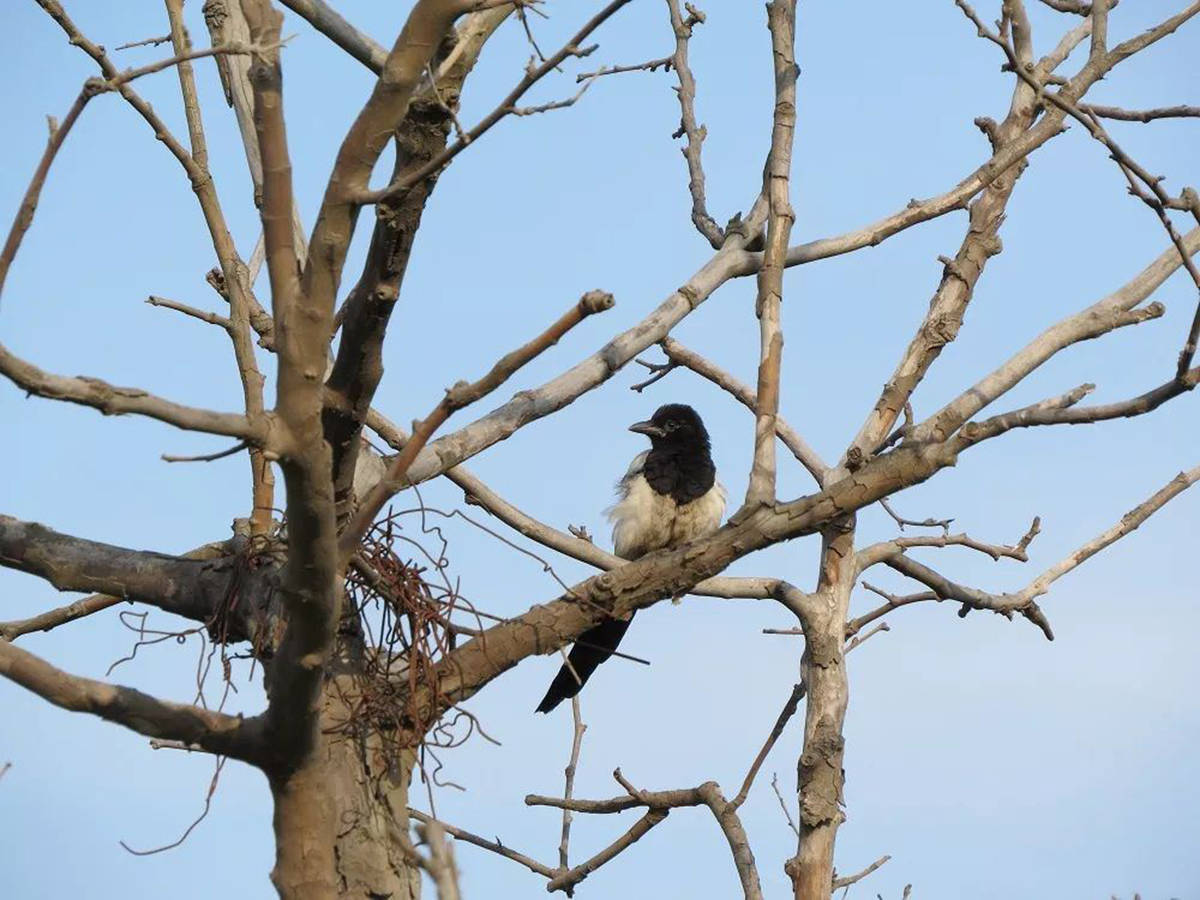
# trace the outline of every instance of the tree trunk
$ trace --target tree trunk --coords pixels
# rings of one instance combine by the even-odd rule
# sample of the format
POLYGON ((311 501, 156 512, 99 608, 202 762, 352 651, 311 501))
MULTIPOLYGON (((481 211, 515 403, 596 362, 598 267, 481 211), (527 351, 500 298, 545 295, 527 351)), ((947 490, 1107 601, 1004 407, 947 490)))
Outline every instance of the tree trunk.
POLYGON ((827 900, 831 898, 836 834, 845 817, 842 811, 844 778, 843 763, 844 748, 843 727, 849 695, 844 658, 845 625, 854 578, 853 520, 827 530, 824 534, 819 591, 808 600, 802 624, 805 635, 805 649, 800 668, 807 690, 803 749, 798 763, 799 839, 797 855, 784 866, 793 883, 795 900, 827 900))
POLYGON ((398 836, 408 833, 408 793, 415 752, 385 747, 376 732, 367 733, 353 721, 348 699, 354 697, 352 679, 341 675, 325 684, 320 733, 309 762, 290 775, 271 778, 277 857, 271 877, 282 900, 325 900, 334 896, 372 900, 417 900, 420 895, 420 873, 408 862, 398 836))

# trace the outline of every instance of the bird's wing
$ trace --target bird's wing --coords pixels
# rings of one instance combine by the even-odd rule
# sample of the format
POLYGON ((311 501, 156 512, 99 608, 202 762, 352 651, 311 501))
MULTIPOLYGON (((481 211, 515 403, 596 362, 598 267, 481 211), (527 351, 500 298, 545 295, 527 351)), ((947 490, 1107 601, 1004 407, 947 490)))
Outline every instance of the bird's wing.
POLYGON ((647 551, 648 531, 653 528, 655 495, 644 478, 643 469, 649 451, 644 451, 634 458, 625 474, 616 485, 617 502, 603 512, 613 526, 613 545, 615 554, 626 559, 633 559, 647 551))
POLYGON ((641 474, 650 451, 646 450, 634 457, 626 472, 616 484, 615 488, 618 496, 618 503, 604 511, 606 517, 611 519, 613 511, 620 502, 628 496, 632 482, 636 476, 641 474))
POLYGON ((696 502, 704 508, 704 521, 698 536, 710 533, 720 527, 727 505, 727 491, 718 478, 706 495, 696 502))

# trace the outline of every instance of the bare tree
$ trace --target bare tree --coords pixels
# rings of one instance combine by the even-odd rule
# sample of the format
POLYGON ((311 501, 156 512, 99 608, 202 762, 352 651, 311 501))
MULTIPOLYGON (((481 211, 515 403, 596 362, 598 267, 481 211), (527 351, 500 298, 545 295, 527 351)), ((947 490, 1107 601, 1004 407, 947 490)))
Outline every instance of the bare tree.
POLYGON ((26 620, 0 623, 0 674, 55 705, 117 722, 163 745, 201 751, 261 769, 274 796, 275 886, 282 898, 417 896, 425 872, 441 898, 458 897, 457 858, 447 837, 509 857, 567 894, 681 807, 705 807, 726 841, 745 897, 761 897, 760 871, 738 811, 759 782, 764 761, 804 702, 803 730, 794 794, 773 782, 798 841, 785 865, 796 899, 817 900, 870 875, 887 857, 848 877, 834 871, 835 841, 843 816, 843 728, 849 695, 845 658, 903 606, 930 601, 1022 619, 1053 640, 1050 618, 1039 602, 1054 582, 1135 529, 1200 478, 1200 468, 1160 474, 1150 496, 1017 591, 1000 592, 956 582, 908 551, 952 546, 1024 562, 1040 523, 1009 543, 951 531, 949 520, 905 520, 888 503, 890 497, 972 457, 967 451, 1014 431, 1142 416, 1193 390, 1200 305, 1156 385, 1124 400, 1088 405, 1089 383, 1019 408, 985 413, 1064 349, 1164 315, 1155 290, 1182 267, 1200 292, 1200 199, 1192 188, 1175 194, 1115 141, 1103 123, 1200 115, 1196 107, 1129 109, 1091 104, 1087 92, 1200 14, 1194 2, 1125 41, 1109 40, 1110 2, 1048 3, 1063 16, 1053 49, 1038 57, 1023 0, 1004 0, 996 23, 956 0, 981 53, 994 53, 1012 87, 1004 117, 976 119, 991 156, 943 192, 846 233, 793 244, 792 151, 797 115, 796 0, 771 0, 761 53, 773 64, 774 100, 761 184, 746 187, 747 212, 721 225, 708 210, 689 43, 705 14, 690 4, 666 0, 661 22, 672 51, 659 59, 582 70, 564 100, 522 106, 529 88, 592 55, 595 36, 630 0, 555 14, 580 18, 564 45, 534 58, 494 109, 472 125, 459 119, 459 97, 491 35, 543 12, 532 0, 416 0, 390 50, 374 42, 321 0, 281 2, 373 73, 374 86, 340 143, 310 235, 305 236, 294 194, 281 76, 282 15, 269 0, 206 0, 209 46, 195 48, 183 23, 183 0, 165 0, 171 51, 158 63, 124 71, 75 24, 58 0, 36 1, 97 69, 51 132, 0 256, 1 289, 60 149, 97 96, 118 93, 170 153, 193 189, 217 262, 207 279, 223 305, 218 313, 156 296, 150 302, 215 326, 228 336, 243 392, 243 410, 222 412, 185 405, 143 389, 48 372, 0 345, 0 372, 25 393, 231 439, 231 448, 200 459, 244 453, 249 462, 249 498, 234 535, 181 555, 118 547, 0 515, 0 563, 86 597, 26 620), (589 290, 552 322, 528 322, 529 340, 483 366, 464 360, 464 379, 425 401, 429 412, 406 433, 376 407, 386 335, 422 216, 443 171, 503 120, 570 107, 599 78, 661 68, 675 76, 693 223, 713 253, 645 318, 546 382, 449 431, 449 416, 473 409, 559 339, 614 306, 611 293, 589 290), (560 858, 552 865, 416 810, 409 783, 473 716, 461 705, 527 657, 559 651, 597 623, 686 594, 776 600, 803 639, 800 676, 744 776, 724 785, 648 786, 614 772, 619 794, 598 800, 572 796, 584 728, 576 700, 572 750, 563 797, 529 795, 525 803, 564 811, 560 858), (684 368, 722 388, 754 415, 746 499, 718 532, 693 543, 625 563, 574 531, 562 531, 521 511, 463 466, 467 461, 601 386, 635 360, 652 370, 639 391, 684 368), (1060 320, 923 419, 913 413, 916 393, 945 346, 955 340, 983 271, 1002 248, 999 234, 1015 187, 1034 152, 1061 133, 1076 122, 1110 158, 1162 237, 1163 251, 1123 286, 1060 320), (780 414, 785 269, 873 247, 925 222, 965 209, 967 227, 893 373, 838 459, 826 462, 780 414), (191 619, 227 661, 238 649, 263 667, 267 705, 254 715, 233 715, 206 703, 182 704, 63 671, 19 646, 21 636, 64 626, 123 603, 191 619), (463 599, 438 565, 418 566, 398 546, 393 497, 444 477, 507 530, 601 571, 510 617, 493 616, 463 599), (241 133, 262 227, 259 245, 246 256, 234 245, 209 164, 204 121, 193 64, 216 65, 241 133), (754 275, 761 351, 756 383, 749 386, 671 336, 722 285, 754 275), (731 562, 804 536, 821 542, 819 565, 808 590, 781 578, 722 575, 731 562), (601 815, 632 809, 642 816, 589 860, 569 864, 570 814, 601 815), (167 70, 177 73, 188 135, 178 138, 138 91, 138 80, 167 70), (920 592, 901 595, 870 586, 883 603, 852 618, 851 592, 869 570, 882 566, 917 584, 920 592), (780 443, 813 478, 810 494, 779 496, 776 455, 780 443), (875 544, 857 537, 856 513, 881 503, 903 533, 875 544), (375 213, 365 261, 352 286, 343 275, 362 210, 375 213), (397 158, 386 184, 372 188, 371 175, 390 146, 397 158), (391 449, 382 461, 366 444, 372 434, 391 449), (255 288, 262 265, 268 277, 267 303, 255 288), (657 345, 666 361, 638 360, 657 345), (274 405, 265 386, 274 368, 274 405))

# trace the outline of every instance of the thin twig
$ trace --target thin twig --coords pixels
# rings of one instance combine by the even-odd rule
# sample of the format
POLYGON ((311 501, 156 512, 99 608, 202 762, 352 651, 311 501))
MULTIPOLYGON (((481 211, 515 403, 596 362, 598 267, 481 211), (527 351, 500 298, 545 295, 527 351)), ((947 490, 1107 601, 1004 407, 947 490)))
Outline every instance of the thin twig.
MULTIPOLYGON (((636 360, 642 365, 652 370, 665 369, 647 382, 634 386, 634 390, 640 390, 678 366, 685 367, 726 391, 753 413, 757 407, 756 394, 750 387, 703 356, 683 345, 674 338, 666 337, 659 343, 669 362, 663 366, 636 360)), ((775 419, 775 431, 777 436, 795 457, 809 472, 819 485, 823 485, 828 474, 828 467, 818 453, 797 431, 781 417, 777 415, 775 419)))
POLYGON ((355 198, 358 203, 371 204, 400 195, 430 175, 441 170, 456 156, 498 122, 516 111, 516 103, 533 85, 570 56, 584 57, 596 48, 582 46, 582 42, 595 30, 630 0, 612 0, 567 41, 561 49, 537 67, 528 69, 523 77, 497 107, 468 132, 427 163, 405 174, 381 190, 363 192, 355 198))
MULTIPOLYGON (((572 798, 576 771, 580 753, 583 736, 587 726, 582 722, 578 695, 572 697, 573 736, 570 756, 565 772, 564 800, 568 801, 572 798)), ((572 815, 569 809, 563 808, 561 840, 559 850, 559 858, 560 868, 565 871, 569 868, 568 854, 572 815)), ((567 896, 573 896, 573 889, 567 888, 567 896)))
POLYGON ((11 642, 21 636, 37 631, 49 631, 59 626, 110 608, 119 603, 124 602, 122 598, 103 594, 96 594, 26 619, 0 623, 0 640, 11 642))
POLYGON ((660 68, 669 71, 673 63, 673 57, 669 56, 633 65, 614 65, 602 68, 591 72, 578 74, 576 78, 576 83, 608 75, 630 72, 641 71, 655 72, 660 68))
MULTIPOLYGON (((1152 175, 1124 151, 1100 124, 1098 117, 1079 108, 1059 91, 1050 91, 1021 64, 1016 52, 1002 34, 989 30, 965 0, 955 0, 956 4, 975 25, 980 36, 998 45, 1008 58, 1010 68, 1043 99, 1048 101, 1082 124, 1093 138, 1106 147, 1128 182, 1130 193, 1140 199, 1155 212, 1168 236, 1178 251, 1183 265, 1200 294, 1200 272, 1166 211, 1172 199, 1161 186, 1163 178, 1152 175)), ((1093 3, 1092 44, 1088 63, 1103 61, 1109 54, 1106 45, 1107 2, 1093 3)), ((1176 376, 1181 379, 1190 367, 1200 338, 1200 297, 1198 297, 1196 310, 1183 347, 1178 356, 1176 376)), ((1113 50, 1111 56, 1118 57, 1136 51, 1127 43, 1113 50)), ((1200 4, 1195 4, 1174 19, 1200 12, 1200 4)))
POLYGON ((348 558, 389 497, 402 487, 404 477, 413 460, 435 431, 452 413, 479 400, 497 388, 521 367, 558 341, 562 336, 589 316, 610 309, 614 304, 612 295, 601 291, 590 291, 539 336, 501 358, 485 376, 473 383, 460 381, 447 391, 444 397, 424 420, 418 423, 404 448, 392 462, 387 473, 361 502, 360 507, 340 538, 339 545, 342 557, 348 558))
POLYGON ((232 326, 229 318, 176 301, 154 295, 150 295, 145 302, 152 306, 174 310, 192 318, 229 330, 232 326))
POLYGON ((280 47, 285 42, 280 42, 270 46, 261 46, 233 43, 218 46, 189 50, 171 57, 138 68, 126 70, 101 82, 99 86, 101 91, 117 91, 120 87, 146 75, 153 74, 175 66, 181 66, 194 60, 223 55, 249 55, 280 47))
MULTIPOLYGON (((522 107, 514 106, 509 110, 509 114, 520 117, 530 116, 573 106, 586 92, 595 80, 595 76, 584 81, 582 85, 576 93, 567 98, 534 106, 522 107)), ((464 140, 470 140, 466 136, 462 136, 464 140)))
POLYGON ((777 773, 773 773, 771 785, 775 793, 788 825, 798 839, 800 834, 783 797, 778 785, 778 777, 777 773))
POLYGON ((775 98, 770 150, 764 169, 762 194, 768 201, 767 234, 762 266, 759 270, 755 311, 759 320, 760 350, 757 384, 754 453, 745 500, 746 508, 772 503, 776 497, 775 431, 778 416, 783 340, 781 321, 783 278, 790 233, 796 217, 790 202, 790 171, 795 128, 798 68, 794 56, 796 0, 772 0, 767 9, 774 72, 775 98))
POLYGON ((164 461, 170 463, 197 462, 210 462, 233 455, 247 448, 247 443, 243 441, 223 450, 208 454, 189 456, 183 456, 163 454, 160 458, 164 461))
POLYGON ((840 878, 835 877, 832 887, 833 890, 838 890, 849 886, 856 883, 871 874, 885 864, 891 859, 891 855, 884 855, 861 871, 853 875, 840 878))
POLYGON ((689 178, 689 190, 692 200, 692 220, 696 228, 715 250, 724 244, 725 233, 708 212, 705 191, 705 177, 702 161, 702 145, 707 135, 706 128, 695 120, 696 83, 689 64, 688 55, 689 42, 694 26, 705 22, 705 16, 691 4, 687 4, 688 16, 684 19, 677 0, 666 0, 676 43, 672 64, 677 73, 679 83, 676 89, 681 111, 680 125, 671 137, 686 137, 686 145, 681 149, 687 163, 689 178))
POLYGON ((848 653, 864 643, 873 636, 877 634, 890 631, 889 623, 883 622, 862 635, 853 637, 848 640, 844 648, 843 653, 848 653))
POLYGON ((765 742, 750 767, 738 793, 730 802, 731 808, 736 809, 745 802, 753 782, 760 768, 789 721, 797 710, 800 700, 804 697, 806 689, 804 682, 798 682, 793 688, 765 742))
POLYGON ((1079 104, 1078 108, 1082 111, 1095 116, 1111 119, 1146 123, 1154 120, 1168 118, 1195 118, 1200 117, 1200 106, 1179 105, 1141 110, 1132 110, 1119 107, 1093 104, 1079 104))
POLYGON ((117 46, 114 50, 119 51, 144 46, 157 46, 170 41, 172 37, 168 34, 160 37, 154 37, 117 46))
POLYGON ((953 517, 941 520, 930 518, 922 520, 914 520, 901 517, 891 507, 886 498, 882 498, 879 502, 884 509, 893 519, 902 532, 906 526, 923 527, 941 527, 947 534, 950 526, 954 521, 953 517))
POLYGON ((555 871, 539 862, 506 846, 498 840, 491 841, 440 820, 435 819, 428 814, 410 807, 408 811, 409 816, 423 823, 438 822, 446 833, 457 839, 505 857, 522 865, 534 872, 548 878, 554 877, 555 871))
POLYGON ((8 234, 3 249, 0 253, 0 296, 2 294, 7 275, 25 234, 31 226, 41 193, 50 168, 70 131, 88 103, 98 92, 93 81, 89 81, 81 91, 63 119, 57 126, 52 125, 46 147, 31 179, 8 234))

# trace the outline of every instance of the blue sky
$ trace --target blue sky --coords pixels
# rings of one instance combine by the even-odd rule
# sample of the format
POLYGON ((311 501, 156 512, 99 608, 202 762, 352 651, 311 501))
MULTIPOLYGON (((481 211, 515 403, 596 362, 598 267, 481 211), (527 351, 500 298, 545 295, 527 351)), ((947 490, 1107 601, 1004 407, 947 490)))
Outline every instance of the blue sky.
MULTIPOLYGON (((1200 811, 1196 531, 1200 495, 1183 494, 1130 537, 1058 583, 1043 604, 1058 637, 1051 645, 1026 623, 932 604, 898 611, 885 634, 853 653, 846 758, 848 820, 838 839, 839 869, 853 872, 886 852, 893 860, 850 895, 896 897, 910 881, 918 898, 1200 896, 1200 811)), ((503 123, 454 162, 429 206, 389 338, 378 406, 400 423, 425 413, 448 383, 477 374, 592 287, 613 291, 618 307, 579 328, 513 380, 512 391, 544 382, 640 319, 707 259, 707 245, 692 231, 671 77, 659 73, 604 78, 572 109, 503 123)), ((193 196, 177 165, 116 96, 94 100, 64 148, 0 304, 0 336, 12 349, 47 369, 143 386, 182 402, 236 410, 241 391, 223 334, 142 302, 151 293, 216 309, 202 277, 214 260, 193 196)), ((120 849, 172 842, 202 808, 212 760, 149 748, 143 737, 55 709, 4 681, 0 760, 14 764, 0 783, 0 861, 12 897, 173 895, 271 897, 270 795, 256 771, 227 765, 211 813, 180 849, 139 859, 120 849)), ((799 112, 794 169, 795 242, 838 233, 950 187, 988 155, 974 116, 1003 116, 1011 86, 998 57, 948 1, 918 4, 802 3, 798 28, 799 112)), ((588 685, 579 795, 612 796, 614 766, 645 788, 685 787, 712 778, 734 793, 796 677, 800 644, 760 630, 790 624, 770 603, 691 599, 640 614, 626 646, 653 666, 611 663, 588 685)), ((1015 589, 1197 461, 1197 398, 1189 395, 1140 420, 1018 433, 970 451, 955 468, 895 499, 910 517, 949 516, 980 539, 1013 542, 1039 514, 1044 526, 1024 566, 945 549, 918 555, 957 579, 993 590, 1015 589)), ((180 552, 223 535, 248 504, 245 460, 168 467, 158 455, 218 450, 218 440, 26 397, 0 384, 0 511, 125 546, 180 552)), ((1036 153, 1009 206, 1003 254, 990 262, 961 331, 913 400, 926 415, 1051 323, 1115 289, 1166 247, 1163 231, 1100 148, 1076 127, 1036 153)), ((874 249, 786 273, 783 414, 829 459, 847 444, 917 324, 966 223, 960 212, 907 232, 874 249)), ((710 425, 719 472, 735 498, 744 491, 752 442, 751 417, 719 392, 682 372, 637 395, 632 369, 471 462, 478 475, 522 508, 553 525, 584 524, 602 538, 611 485, 643 441, 623 428, 668 400, 694 403, 710 425)), ((522 805, 524 794, 558 792, 570 742, 569 713, 531 714, 558 662, 535 658, 494 683, 470 705, 502 747, 476 739, 444 756, 447 777, 468 790, 436 792, 438 814, 550 862, 557 854, 558 816, 522 805)), ((713 0, 692 44, 712 213, 719 222, 751 205, 769 138, 770 60, 762 5, 713 0)), ((93 66, 32 3, 4 5, 6 164, 0 171, 0 209, 15 211, 45 140, 44 115, 62 116, 93 66)), ((340 138, 371 86, 368 73, 290 15, 284 56, 286 108, 299 204, 310 223, 340 138)), ((1062 353, 1004 401, 1012 407, 1094 380, 1100 401, 1136 394, 1169 378, 1196 296, 1179 274, 1158 291, 1167 316, 1062 353)), ((706 812, 682 810, 580 888, 580 896, 725 897, 738 889, 725 844, 706 812)), ((557 593, 540 566, 460 522, 448 522, 451 569, 468 597, 496 614, 514 614, 557 593)), ((1194 22, 1101 82, 1093 99, 1135 107, 1196 102, 1200 35, 1194 22)), ((751 278, 722 287, 676 334, 750 382, 758 350, 751 278)), ((212 66, 198 66, 214 171, 237 244, 247 256, 259 231, 241 151, 212 66)), ((791 727, 768 761, 743 814, 769 896, 787 890, 781 864, 795 847, 768 781, 793 784, 800 729, 791 727)), ((112 614, 21 642, 71 672, 99 678, 134 640, 112 614)), ((1174 191, 1198 179, 1195 120, 1110 126, 1115 137, 1174 191)), ((664 56, 672 47, 663 3, 636 0, 603 29, 586 68, 664 56)), ((464 96, 464 123, 485 115, 519 77, 529 49, 519 28, 507 25, 491 44, 464 96)), ((193 698, 198 645, 145 647, 111 677, 176 700, 193 698)), ((160 3, 75 3, 67 8, 92 38, 111 47, 166 31, 160 3)), ((512 863, 460 846, 465 896, 541 896, 541 881, 512 863)), ((740 562, 732 571, 814 581, 815 541, 805 539, 740 562)), ((66 602, 38 581, 0 570, 6 620, 66 602)), ((351 20, 388 44, 411 5, 340 3, 351 20)), ((591 7, 554 0, 533 24, 543 47, 557 47, 591 7)), ((576 818, 572 848, 580 860, 629 826, 626 817, 576 818)), ((186 135, 174 76, 168 72, 137 83, 179 135, 186 135)), ((1183 5, 1146 0, 1113 13, 1113 39, 1125 38, 1183 5)), ((1031 7, 1039 53, 1074 20, 1031 7)), ((860 515, 862 541, 891 535, 891 522, 875 508, 860 515)), ((262 693, 242 672, 231 708, 258 711, 262 693)), ((798 464, 781 462, 781 495, 810 490, 798 464)), ((574 90, 570 75, 540 85, 529 102, 547 102, 574 90)), ((429 504, 461 506, 460 492, 435 482, 422 492, 429 504)), ((130 67, 158 58, 162 48, 118 55, 130 67)), ((588 574, 580 563, 552 559, 564 580, 588 574)), ((187 9, 194 36, 204 34, 197 1, 187 9)), ((872 571, 870 580, 903 591, 903 583, 872 571)), ((874 606, 859 590, 855 611, 874 606)))

